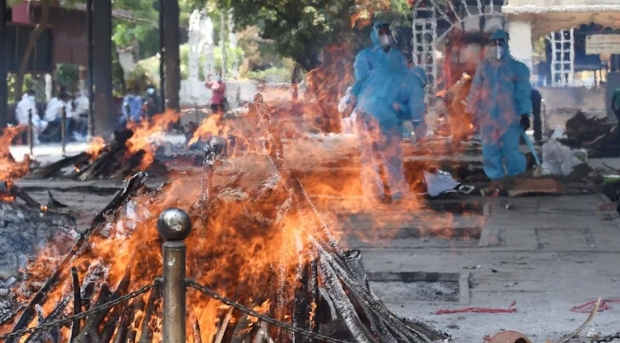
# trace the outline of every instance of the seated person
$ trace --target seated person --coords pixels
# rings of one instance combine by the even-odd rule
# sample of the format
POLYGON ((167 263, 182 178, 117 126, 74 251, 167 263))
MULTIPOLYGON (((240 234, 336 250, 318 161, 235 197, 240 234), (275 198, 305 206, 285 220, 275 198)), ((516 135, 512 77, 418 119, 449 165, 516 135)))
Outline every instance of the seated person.
MULTIPOLYGON (((72 140, 72 128, 76 126, 79 117, 73 109, 71 97, 69 93, 65 92, 59 95, 58 101, 54 103, 46 109, 44 119, 49 123, 50 127, 59 128, 61 124, 63 111, 66 113, 65 132, 67 141, 72 140)), ((62 139, 61 130, 57 130, 55 136, 58 139, 62 139)))
POLYGON ((42 133, 48 127, 48 123, 40 118, 38 111, 36 107, 35 96, 35 91, 31 89, 25 94, 23 96, 19 103, 17 104, 15 114, 18 125, 27 127, 29 124, 29 112, 31 111, 31 116, 33 131, 33 145, 40 145, 39 134, 42 133))
POLYGON ((119 119, 119 124, 124 127, 130 122, 139 123, 142 119, 142 108, 143 104, 141 96, 137 95, 132 88, 128 88, 125 96, 123 100, 122 111, 122 115, 119 119))
POLYGON ((89 100, 87 96, 80 92, 76 94, 73 103, 74 111, 76 112, 78 120, 73 136, 78 141, 84 141, 88 133, 88 126, 89 100))

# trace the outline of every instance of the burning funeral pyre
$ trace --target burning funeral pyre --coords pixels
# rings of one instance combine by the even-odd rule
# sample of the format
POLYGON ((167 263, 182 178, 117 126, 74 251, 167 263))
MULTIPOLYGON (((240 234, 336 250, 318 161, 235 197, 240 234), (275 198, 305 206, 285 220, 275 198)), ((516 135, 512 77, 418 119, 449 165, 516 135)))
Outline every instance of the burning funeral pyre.
POLYGON ((240 170, 223 184, 214 185, 215 157, 223 141, 217 136, 212 137, 205 146, 203 170, 199 178, 179 178, 154 190, 144 185, 146 174, 140 172, 125 182, 125 187, 93 221, 64 259, 53 265, 47 260, 36 260, 27 265, 28 285, 41 285, 33 295, 22 291, 23 287, 10 289, 16 302, 9 313, 1 319, 0 336, 8 342, 142 342, 161 341, 162 302, 160 285, 154 280, 162 275, 161 239, 155 230, 158 215, 166 208, 175 207, 187 210, 193 223, 193 232, 186 240, 188 248, 187 273, 192 281, 188 283, 188 335, 195 342, 432 342, 445 340, 447 335, 425 323, 412 319, 399 318, 388 310, 369 288, 360 253, 356 251, 345 251, 337 242, 337 222, 320 216, 302 184, 285 163, 282 141, 267 112, 260 109, 260 99, 256 99, 262 123, 268 132, 268 155, 273 165, 273 173, 259 185, 249 186, 243 182, 247 172, 240 170), (236 305, 215 300, 214 293, 230 298, 236 305), (264 320, 250 314, 261 314, 275 320, 264 320))
POLYGON ((151 121, 131 124, 127 129, 122 129, 115 132, 114 138, 109 144, 105 144, 104 140, 98 137, 91 143, 88 150, 80 154, 62 159, 50 165, 35 171, 27 177, 31 178, 47 178, 60 176, 81 181, 106 178, 111 179, 124 179, 138 171, 145 171, 151 175, 164 176, 168 173, 166 166, 156 158, 154 141, 165 133, 170 125, 179 119, 179 114, 172 112, 168 112, 163 114, 154 116, 151 121), (68 167, 74 168, 71 172, 63 175, 63 170, 68 167))

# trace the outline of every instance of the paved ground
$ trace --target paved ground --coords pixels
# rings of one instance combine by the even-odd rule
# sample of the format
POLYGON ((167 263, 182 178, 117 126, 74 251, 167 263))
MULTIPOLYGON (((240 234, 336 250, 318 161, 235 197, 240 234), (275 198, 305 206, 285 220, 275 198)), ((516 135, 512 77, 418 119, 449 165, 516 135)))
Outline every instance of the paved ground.
MULTIPOLYGON (((506 210, 491 202, 491 213, 484 221, 481 239, 455 241, 408 238, 382 240, 379 247, 362 244, 352 244, 363 251, 365 266, 369 272, 418 272, 469 273, 469 303, 431 303, 399 301, 386 304, 399 315, 417 317, 434 323, 439 327, 448 329, 457 342, 481 342, 484 335, 492 335, 502 330, 516 330, 528 335, 535 343, 556 338, 577 328, 589 315, 570 312, 572 307, 598 298, 620 298, 620 272, 617 267, 620 241, 620 221, 598 221, 594 212, 597 204, 607 201, 602 195, 573 196, 508 199, 514 209, 506 210), (437 315, 433 313, 440 309, 457 309, 469 307, 507 308, 515 300, 517 313, 466 313, 437 315)), ((608 334, 620 331, 620 304, 611 304, 611 309, 600 313, 583 333, 592 330, 608 334)), ((374 283, 389 295, 390 284, 374 283)), ((481 222, 469 217, 468 222, 481 222)), ((425 221, 420 226, 434 225, 425 221)), ((373 230, 383 230, 380 226, 373 230)))

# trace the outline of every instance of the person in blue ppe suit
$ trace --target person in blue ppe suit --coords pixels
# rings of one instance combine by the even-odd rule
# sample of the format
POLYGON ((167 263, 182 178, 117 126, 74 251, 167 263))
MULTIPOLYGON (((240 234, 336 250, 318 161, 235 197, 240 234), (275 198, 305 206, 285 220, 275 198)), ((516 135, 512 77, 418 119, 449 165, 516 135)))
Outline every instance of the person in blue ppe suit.
POLYGON ((354 64, 354 73, 355 83, 351 91, 353 102, 358 97, 363 83, 369 75, 369 72, 379 67, 388 65, 402 68, 403 72, 407 69, 407 61, 404 55, 395 47, 396 43, 391 31, 389 23, 383 22, 374 22, 370 36, 373 46, 364 49, 357 54, 354 64))
POLYGON ((428 83, 428 79, 426 71, 422 68, 418 66, 411 66, 409 69, 413 81, 413 85, 417 90, 409 101, 412 101, 413 115, 409 115, 402 118, 405 120, 411 121, 414 131, 417 140, 423 139, 426 135, 426 131, 427 129, 425 121, 426 108, 425 101, 425 89, 428 83))
POLYGON ((370 71, 360 89, 356 110, 357 116, 355 121, 356 131, 360 140, 362 169, 361 180, 364 196, 373 200, 386 202, 400 200, 409 193, 409 186, 405 178, 401 146, 400 125, 402 118, 406 115, 408 120, 417 121, 423 120, 424 110, 415 99, 420 93, 420 87, 411 74, 403 71, 402 67, 391 65, 381 65, 370 71))
POLYGON ((529 117, 532 109, 530 75, 528 67, 515 59, 510 54, 508 44, 509 35, 504 31, 500 29, 491 35, 487 58, 479 64, 473 79, 467 102, 467 111, 473 114, 479 125, 482 143, 483 167, 486 175, 493 180, 497 180, 507 176, 514 176, 524 172, 526 168, 526 158, 519 150, 520 137, 530 125, 529 117), (504 162, 506 166, 506 173, 504 169, 504 162))

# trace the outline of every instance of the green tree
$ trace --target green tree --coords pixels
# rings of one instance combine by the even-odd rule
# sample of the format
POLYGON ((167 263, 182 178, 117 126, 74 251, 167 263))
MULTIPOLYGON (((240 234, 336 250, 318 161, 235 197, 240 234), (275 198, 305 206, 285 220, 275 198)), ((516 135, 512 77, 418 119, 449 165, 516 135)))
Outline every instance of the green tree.
POLYGON ((259 27, 262 38, 272 40, 281 56, 292 58, 302 67, 308 71, 320 65, 319 56, 324 47, 334 44, 340 44, 347 42, 352 50, 357 50, 360 46, 368 44, 368 29, 361 30, 369 22, 373 14, 396 13, 403 17, 410 12, 407 0, 369 0, 365 2, 357 0, 342 0, 338 1, 326 0, 257 0, 253 1, 241 0, 218 0, 218 8, 233 8, 235 18, 238 29, 254 25, 259 27))

